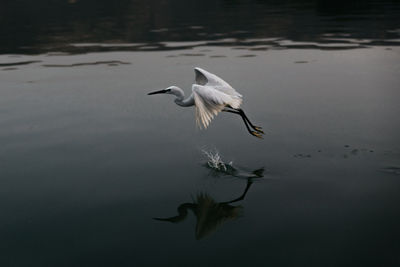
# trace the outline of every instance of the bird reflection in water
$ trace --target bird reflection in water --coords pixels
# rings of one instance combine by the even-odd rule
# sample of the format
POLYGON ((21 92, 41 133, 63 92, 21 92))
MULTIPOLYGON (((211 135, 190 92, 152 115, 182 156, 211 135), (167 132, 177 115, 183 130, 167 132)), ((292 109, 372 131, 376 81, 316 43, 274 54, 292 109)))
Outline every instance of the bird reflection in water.
POLYGON ((239 205, 232 205, 232 203, 238 202, 244 199, 255 179, 263 177, 264 168, 258 169, 252 172, 248 172, 234 168, 232 165, 221 165, 217 168, 213 165, 207 164, 208 167, 212 169, 214 175, 228 175, 236 177, 242 177, 246 174, 249 174, 246 178, 247 182, 246 186, 242 194, 238 197, 232 200, 223 202, 216 202, 211 196, 206 193, 201 193, 197 195, 195 201, 192 203, 184 203, 178 206, 177 210, 179 215, 166 218, 154 218, 155 220, 176 223, 183 221, 187 216, 189 210, 191 210, 197 219, 195 233, 196 239, 199 240, 215 231, 217 227, 223 224, 227 221, 238 218, 242 213, 243 207, 239 205))

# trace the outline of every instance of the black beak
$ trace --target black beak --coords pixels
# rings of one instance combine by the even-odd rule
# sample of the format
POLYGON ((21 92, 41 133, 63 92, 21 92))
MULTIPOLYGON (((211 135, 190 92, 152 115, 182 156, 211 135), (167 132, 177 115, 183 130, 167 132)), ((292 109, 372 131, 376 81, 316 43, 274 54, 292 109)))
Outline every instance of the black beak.
POLYGON ((165 93, 168 91, 164 89, 165 90, 161 90, 148 93, 148 95, 160 94, 165 93))

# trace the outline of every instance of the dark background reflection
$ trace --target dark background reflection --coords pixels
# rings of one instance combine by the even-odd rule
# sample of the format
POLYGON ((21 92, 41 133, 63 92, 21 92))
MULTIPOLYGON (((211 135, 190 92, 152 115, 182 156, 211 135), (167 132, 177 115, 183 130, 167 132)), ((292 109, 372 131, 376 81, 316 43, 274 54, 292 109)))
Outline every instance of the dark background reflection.
POLYGON ((43 0, 39 1, 21 0, 0 2, 0 32, 2 39, 0 46, 0 53, 22 53, 35 54, 53 51, 84 52, 71 50, 70 43, 157 43, 163 41, 181 41, 214 40, 229 38, 241 39, 278 37, 296 41, 306 41, 323 42, 322 34, 331 34, 344 38, 359 38, 371 40, 374 45, 384 44, 397 45, 391 40, 399 37, 398 26, 400 22, 400 1, 333 1, 313 0, 294 1, 218 0, 176 0, 172 1, 160 0, 141 1, 137 0, 122 0, 118 1, 98 0, 43 0))

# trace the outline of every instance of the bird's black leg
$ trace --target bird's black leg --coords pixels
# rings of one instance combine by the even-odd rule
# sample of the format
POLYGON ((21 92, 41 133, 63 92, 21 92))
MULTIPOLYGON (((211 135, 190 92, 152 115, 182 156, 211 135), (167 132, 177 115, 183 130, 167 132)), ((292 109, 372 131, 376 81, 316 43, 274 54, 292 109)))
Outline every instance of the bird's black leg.
POLYGON ((242 109, 236 109, 242 116, 243 117, 244 117, 252 128, 258 132, 264 134, 263 130, 262 132, 262 127, 257 126, 253 125, 246 115, 242 109))
POLYGON ((262 138, 261 134, 259 132, 251 130, 246 119, 243 114, 238 111, 234 110, 225 109, 222 111, 227 112, 228 112, 240 115, 242 118, 247 129, 250 134, 259 138, 262 138))
MULTIPOLYGON (((247 122, 250 126, 252 128, 256 131, 262 134, 264 134, 263 130, 262 132, 262 127, 257 126, 253 125, 246 115, 243 110, 239 108, 240 109, 235 109, 229 106, 225 107, 228 108, 237 112, 239 112, 236 114, 240 114, 247 122)), ((226 111, 225 109, 224 111, 226 111)))

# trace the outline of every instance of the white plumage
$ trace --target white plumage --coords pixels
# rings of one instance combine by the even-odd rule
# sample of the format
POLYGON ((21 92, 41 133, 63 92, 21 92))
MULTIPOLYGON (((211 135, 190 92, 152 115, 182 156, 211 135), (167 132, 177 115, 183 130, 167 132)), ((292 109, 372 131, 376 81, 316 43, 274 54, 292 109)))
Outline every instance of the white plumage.
POLYGON ((195 68, 196 78, 196 84, 191 85, 196 109, 196 121, 198 126, 201 127, 207 128, 212 119, 227 106, 237 109, 239 108, 242 102, 242 95, 240 94, 226 82, 217 76, 206 71, 200 68, 195 68))
POLYGON ((162 93, 168 94, 172 94, 176 96, 175 103, 180 106, 186 107, 195 105, 195 110, 196 122, 199 127, 207 128, 213 118, 221 111, 226 111, 240 115, 244 120, 247 130, 253 135, 260 138, 262 133, 261 127, 254 126, 240 108, 242 101, 242 95, 239 93, 225 81, 219 77, 203 69, 196 67, 195 69, 195 84, 192 85, 192 94, 186 99, 184 99, 184 92, 178 86, 171 86, 163 90, 150 93, 148 94, 150 95, 162 93), (249 124, 254 130, 254 131, 249 128, 249 124))
POLYGON ((195 68, 196 78, 196 84, 193 84, 192 88, 196 110, 196 122, 199 127, 207 128, 213 118, 227 106, 237 109, 242 103, 242 96, 226 82, 217 76, 199 68, 195 68))

